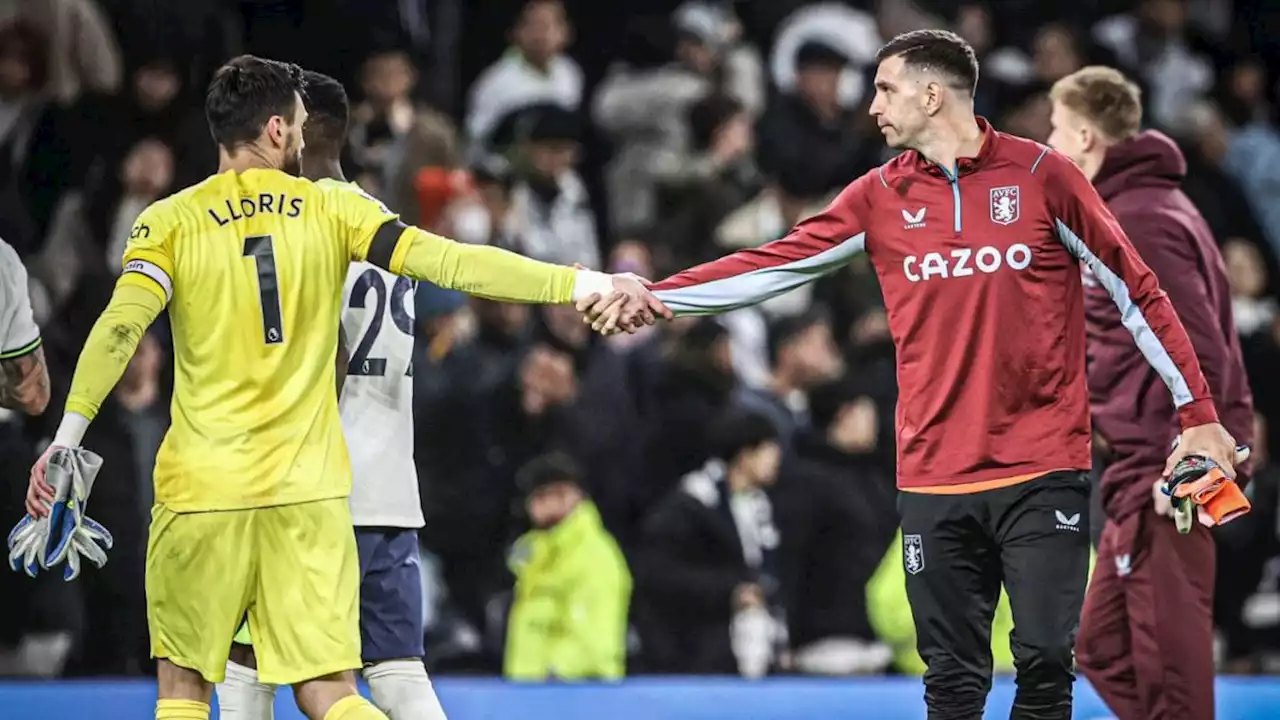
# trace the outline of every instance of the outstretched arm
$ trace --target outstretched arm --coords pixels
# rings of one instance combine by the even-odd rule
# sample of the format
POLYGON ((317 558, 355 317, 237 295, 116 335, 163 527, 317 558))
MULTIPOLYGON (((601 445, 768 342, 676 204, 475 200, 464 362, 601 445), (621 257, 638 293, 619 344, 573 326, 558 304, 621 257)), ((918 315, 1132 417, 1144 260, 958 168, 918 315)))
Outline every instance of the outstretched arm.
MULTIPOLYGON (((757 248, 745 249, 684 271, 651 285, 654 296, 677 316, 716 314, 759 303, 802 286, 845 265, 853 255, 865 249, 866 229, 863 218, 867 215, 870 188, 881 181, 877 173, 870 173, 854 181, 823 211, 797 224, 784 238, 757 248)), ((578 306, 597 331, 609 333, 613 326, 627 327, 617 316, 617 306, 602 300, 595 303, 579 302, 578 306)))
POLYGON ((339 189, 326 189, 327 196, 352 260, 365 260, 398 275, 431 282, 438 286, 497 301, 528 303, 565 304, 597 295, 619 299, 629 317, 651 324, 655 314, 670 317, 669 312, 638 282, 630 278, 540 262, 499 248, 460 243, 405 224, 376 200, 360 191, 339 189))
POLYGON ((592 288, 592 292, 611 292, 612 288, 607 275, 537 261, 497 247, 459 243, 392 219, 379 227, 369 245, 367 260, 395 274, 431 282, 443 288, 456 290, 491 300, 528 303, 561 304, 572 302, 577 284, 592 288))

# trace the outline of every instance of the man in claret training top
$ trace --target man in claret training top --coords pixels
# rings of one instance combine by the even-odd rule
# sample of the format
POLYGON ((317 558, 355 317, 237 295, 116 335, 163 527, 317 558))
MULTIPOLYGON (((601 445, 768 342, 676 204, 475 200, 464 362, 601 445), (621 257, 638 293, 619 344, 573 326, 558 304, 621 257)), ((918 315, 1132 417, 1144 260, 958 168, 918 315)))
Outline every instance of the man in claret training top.
MULTIPOLYGON (((1182 430, 1174 460, 1189 454, 1207 456, 1231 474, 1235 442, 1222 426, 1190 341, 1164 293, 1086 177, 1070 160, 1035 142, 997 132, 972 109, 978 66, 972 48, 954 33, 926 29, 901 35, 881 49, 871 112, 890 146, 906 152, 854 181, 822 212, 800 223, 781 240, 686 270, 650 286, 657 298, 678 316, 718 313, 761 302, 837 269, 858 252, 867 252, 881 283, 898 364, 897 463, 907 588, 925 671, 929 718, 981 718, 991 681, 990 626, 1002 583, 1008 591, 1016 627, 1012 637, 1018 685, 1012 718, 1070 718, 1074 645, 1089 565, 1088 509, 1091 427, 1085 369, 1085 316, 1080 264, 1085 263, 1108 291, 1141 353, 1170 392, 1182 430)), ((607 333, 630 326, 609 301, 577 303, 596 329, 607 333)))
MULTIPOLYGON (((1110 302, 1104 285, 1086 269, 1084 276, 1088 343, 1090 399, 1095 430, 1109 445, 1111 458, 1099 486, 1106 518, 1095 571, 1085 601, 1077 646, 1080 668, 1116 716, 1146 720, 1214 718, 1213 595, 1216 553, 1211 531, 1191 515, 1181 529, 1166 517, 1174 512, 1159 480, 1165 452, 1177 433, 1176 410, 1127 337, 1124 318, 1110 302)), ((1051 145, 1078 164, 1132 238, 1141 256, 1158 275, 1189 335, 1227 428, 1242 445, 1253 442, 1253 406, 1233 317, 1225 266, 1208 224, 1180 188, 1187 163, 1174 141, 1157 131, 1140 132, 1142 108, 1139 88, 1114 68, 1088 67, 1062 79, 1054 85, 1051 145)), ((1208 523, 1221 521, 1211 504, 1202 515, 1208 523)), ((1247 467, 1238 469, 1241 485, 1247 478, 1247 467)))

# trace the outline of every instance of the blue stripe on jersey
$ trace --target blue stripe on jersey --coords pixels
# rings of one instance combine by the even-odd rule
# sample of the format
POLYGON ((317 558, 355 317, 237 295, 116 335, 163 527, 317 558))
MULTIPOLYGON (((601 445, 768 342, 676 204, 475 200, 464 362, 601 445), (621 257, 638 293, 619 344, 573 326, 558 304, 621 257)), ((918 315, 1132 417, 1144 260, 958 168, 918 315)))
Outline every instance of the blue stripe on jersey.
POLYGON ((954 209, 954 232, 960 235, 962 228, 961 203, 960 193, 958 185, 958 176, 950 181, 953 193, 954 209))
POLYGON ((960 235, 962 228, 962 222, 960 193, 958 185, 958 169, 954 172, 949 170, 944 167, 939 166, 950 184, 952 189, 954 206, 953 217, 953 228, 955 233, 960 235))
POLYGON ((1134 337, 1136 345, 1153 368, 1158 372, 1170 391, 1178 408, 1195 400, 1185 379, 1136 303, 1134 303, 1123 280, 1100 260, 1074 232, 1061 219, 1055 219, 1055 227, 1059 238, 1071 254, 1087 264, 1101 285, 1110 295, 1121 314, 1123 324, 1134 337))
POLYGON ((842 267, 856 254, 864 250, 866 233, 862 232, 816 255, 790 262, 687 287, 656 291, 654 295, 677 315, 703 315, 717 313, 752 305, 788 292, 842 267))

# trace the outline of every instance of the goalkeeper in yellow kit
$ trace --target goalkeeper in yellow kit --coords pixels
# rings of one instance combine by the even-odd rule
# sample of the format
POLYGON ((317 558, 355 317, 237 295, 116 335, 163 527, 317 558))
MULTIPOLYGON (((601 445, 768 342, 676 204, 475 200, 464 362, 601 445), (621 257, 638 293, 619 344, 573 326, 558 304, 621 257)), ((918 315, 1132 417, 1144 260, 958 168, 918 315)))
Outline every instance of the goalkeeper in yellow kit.
POLYGON ((626 302, 632 318, 649 322, 666 311, 636 279, 540 263, 493 248, 461 245, 406 225, 374 198, 339 187, 315 185, 298 177, 305 112, 300 68, 244 55, 219 68, 206 94, 206 115, 220 150, 220 174, 148 207, 133 226, 115 293, 85 343, 55 442, 33 469, 27 503, 29 515, 43 517, 54 497, 44 478, 49 455, 55 447, 75 448, 130 359, 147 326, 167 307, 171 318, 176 365, 171 427, 158 454, 154 474, 155 498, 147 557, 146 585, 152 652, 159 659, 157 719, 207 720, 212 684, 223 679, 233 635, 247 612, 262 682, 294 685, 298 706, 311 720, 361 720, 386 717, 357 695, 353 670, 361 666, 356 546, 347 502, 351 472, 334 390, 341 294, 349 262, 363 259, 395 273, 498 300, 565 304, 592 295, 612 295, 626 302))

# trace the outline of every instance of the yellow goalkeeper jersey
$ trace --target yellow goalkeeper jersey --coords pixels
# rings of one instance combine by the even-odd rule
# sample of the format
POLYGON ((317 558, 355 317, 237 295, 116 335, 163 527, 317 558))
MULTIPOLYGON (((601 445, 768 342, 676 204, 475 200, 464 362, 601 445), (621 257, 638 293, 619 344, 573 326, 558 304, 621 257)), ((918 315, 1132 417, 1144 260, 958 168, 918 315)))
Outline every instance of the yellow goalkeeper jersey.
POLYGON ((364 260, 376 230, 396 216, 377 201, 351 187, 323 186, 272 169, 222 173, 149 207, 135 223, 124 257, 125 277, 140 277, 168 303, 173 333, 175 376, 171 426, 158 453, 154 476, 156 500, 176 511, 223 510, 297 503, 349 495, 351 472, 334 390, 341 293, 350 260, 364 260))
POLYGON ((305 181, 276 170, 226 171, 147 208, 132 227, 116 291, 84 343, 65 409, 91 421, 125 368, 147 326, 168 306, 174 335, 175 379, 171 426, 158 454, 154 474, 156 500, 176 512, 244 509, 343 497, 350 493, 351 473, 334 391, 334 367, 343 284, 350 262, 368 260, 397 274, 504 302, 569 303, 580 289, 575 269, 540 262, 494 247, 461 244, 401 223, 386 207, 350 183, 305 181))

